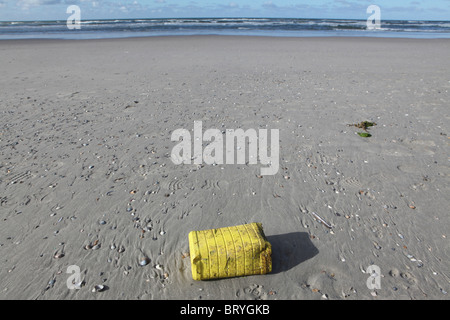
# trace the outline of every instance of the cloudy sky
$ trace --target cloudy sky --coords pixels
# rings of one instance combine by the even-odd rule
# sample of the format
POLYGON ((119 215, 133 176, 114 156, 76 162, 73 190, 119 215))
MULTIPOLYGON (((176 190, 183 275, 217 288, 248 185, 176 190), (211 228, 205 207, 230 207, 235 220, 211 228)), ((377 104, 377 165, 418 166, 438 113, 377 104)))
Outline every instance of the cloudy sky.
POLYGON ((279 17, 302 18, 335 18, 368 19, 366 8, 373 3, 381 8, 382 19, 429 20, 450 20, 450 0, 310 0, 193 0, 39 0, 0 0, 0 21, 29 20, 65 20, 70 16, 66 12, 68 6, 74 4, 81 8, 81 20, 96 19, 144 18, 187 17, 279 17))

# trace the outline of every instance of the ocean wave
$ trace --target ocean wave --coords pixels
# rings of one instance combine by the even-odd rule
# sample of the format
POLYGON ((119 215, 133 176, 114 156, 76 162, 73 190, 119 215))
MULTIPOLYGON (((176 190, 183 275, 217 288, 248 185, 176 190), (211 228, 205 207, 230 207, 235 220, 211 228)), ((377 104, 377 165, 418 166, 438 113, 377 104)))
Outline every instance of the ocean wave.
POLYGON ((25 36, 30 37, 52 37, 66 36, 83 38, 88 34, 96 38, 105 38, 122 34, 129 36, 135 33, 151 35, 193 34, 246 34, 282 35, 287 34, 293 35, 312 34, 316 32, 325 32, 329 35, 351 35, 355 32, 360 35, 388 34, 387 33, 397 34, 402 32, 419 35, 428 34, 437 34, 441 37, 450 37, 450 21, 419 21, 411 20, 407 21, 395 20, 381 20, 381 33, 368 32, 366 20, 338 19, 263 18, 174 18, 166 19, 150 18, 148 19, 95 19, 81 20, 81 30, 68 30, 65 20, 47 21, 22 21, 0 22, 0 39, 19 37, 25 36))

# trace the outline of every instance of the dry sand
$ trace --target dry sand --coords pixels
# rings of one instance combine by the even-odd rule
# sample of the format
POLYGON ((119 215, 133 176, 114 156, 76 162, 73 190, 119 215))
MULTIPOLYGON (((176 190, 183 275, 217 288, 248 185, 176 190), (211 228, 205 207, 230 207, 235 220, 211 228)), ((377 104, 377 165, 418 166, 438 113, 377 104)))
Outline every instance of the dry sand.
POLYGON ((449 167, 450 41, 364 38, 268 38, 203 36, 83 41, 0 41, 0 125, 0 299, 448 299, 450 272, 449 167), (192 280, 187 232, 260 221, 273 247, 273 273, 266 275, 201 282, 192 280), (280 169, 276 175, 259 178, 260 165, 174 165, 169 157, 172 149, 171 133, 178 128, 193 129, 194 121, 203 121, 203 129, 280 129, 280 169), (79 266, 84 284, 79 290, 69 290, 66 283, 71 265, 79 266), (381 289, 370 290, 366 285, 370 264, 381 268, 381 289), (369 139, 360 137, 357 128, 348 125, 366 120, 376 122, 369 139), (334 227, 330 230, 313 218, 313 211, 334 227), (98 283, 107 286, 104 292, 91 292, 98 283), (138 260, 145 255, 151 262, 139 267, 138 260), (86 244, 99 246, 86 251, 86 244))

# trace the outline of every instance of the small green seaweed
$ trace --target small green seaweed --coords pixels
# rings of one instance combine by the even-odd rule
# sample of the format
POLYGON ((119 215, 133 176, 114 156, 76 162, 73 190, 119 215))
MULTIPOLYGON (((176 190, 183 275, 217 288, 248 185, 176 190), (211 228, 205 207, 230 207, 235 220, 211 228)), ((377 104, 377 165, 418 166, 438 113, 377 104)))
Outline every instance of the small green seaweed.
POLYGON ((358 135, 362 137, 371 137, 372 135, 370 133, 366 132, 358 132, 358 135))
POLYGON ((362 137, 369 137, 373 136, 369 133, 368 132, 368 128, 369 128, 376 125, 376 123, 374 122, 366 121, 362 121, 362 122, 355 124, 348 124, 348 126, 353 126, 364 130, 366 132, 358 132, 358 135, 362 137))

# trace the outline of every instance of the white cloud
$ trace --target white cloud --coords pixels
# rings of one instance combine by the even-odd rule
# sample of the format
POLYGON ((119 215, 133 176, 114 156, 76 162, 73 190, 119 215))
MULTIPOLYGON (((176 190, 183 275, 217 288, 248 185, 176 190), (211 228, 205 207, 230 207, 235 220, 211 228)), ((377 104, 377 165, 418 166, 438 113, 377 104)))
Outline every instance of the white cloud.
MULTIPOLYGON (((15 0, 15 6, 24 9, 28 9, 34 7, 42 6, 47 5, 68 5, 84 3, 91 3, 93 7, 98 7, 100 4, 102 0, 15 0)), ((0 4, 1 2, 5 2, 8 0, 0 0, 0 4)))
POLYGON ((263 3, 262 7, 267 8, 278 8, 278 6, 271 1, 267 1, 263 3))
POLYGON ((32 7, 37 7, 37 6, 54 4, 61 3, 61 0, 20 0, 16 1, 16 6, 26 10, 32 7))

